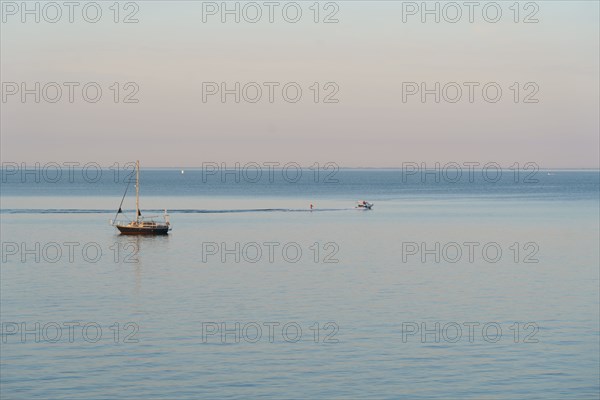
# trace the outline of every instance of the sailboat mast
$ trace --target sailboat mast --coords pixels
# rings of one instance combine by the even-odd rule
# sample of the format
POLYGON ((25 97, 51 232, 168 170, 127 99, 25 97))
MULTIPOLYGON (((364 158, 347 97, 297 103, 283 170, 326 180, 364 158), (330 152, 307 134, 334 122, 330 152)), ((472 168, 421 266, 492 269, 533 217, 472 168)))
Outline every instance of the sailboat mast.
POLYGON ((140 215, 139 208, 139 160, 137 160, 136 163, 136 222, 139 222, 139 213, 140 215))

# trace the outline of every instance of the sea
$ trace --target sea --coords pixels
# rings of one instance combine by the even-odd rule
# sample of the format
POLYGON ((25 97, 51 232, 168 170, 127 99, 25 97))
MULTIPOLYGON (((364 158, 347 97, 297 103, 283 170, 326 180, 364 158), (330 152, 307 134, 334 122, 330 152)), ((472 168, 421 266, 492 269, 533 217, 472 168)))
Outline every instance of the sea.
POLYGON ((344 169, 331 164, 310 167, 253 165, 227 169, 215 164, 196 168, 141 168, 139 189, 141 217, 161 221, 166 211, 172 230, 165 236, 121 236, 110 221, 135 219, 135 176, 131 165, 102 168, 54 164, 32 169, 10 164, 3 167, 0 202, 2 261, 0 273, 1 326, 0 391, 1 399, 244 399, 251 398, 296 399, 598 399, 600 395, 600 221, 600 174, 598 170, 547 170, 528 165, 511 168, 454 168, 423 170, 417 165, 396 169, 344 169), (354 208, 362 200, 375 204, 369 212, 354 208))

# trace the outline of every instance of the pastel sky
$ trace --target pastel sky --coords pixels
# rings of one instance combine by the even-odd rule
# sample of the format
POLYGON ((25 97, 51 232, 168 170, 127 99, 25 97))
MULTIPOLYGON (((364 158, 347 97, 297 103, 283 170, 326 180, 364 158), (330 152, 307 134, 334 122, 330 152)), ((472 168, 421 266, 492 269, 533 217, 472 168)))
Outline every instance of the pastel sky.
MULTIPOLYGON (((394 167, 406 162, 497 162, 504 165, 532 162, 548 168, 599 168, 599 1, 537 1, 537 10, 519 5, 518 24, 514 20, 513 1, 501 2, 502 17, 498 23, 487 22, 477 7, 472 24, 464 14, 458 23, 434 22, 432 16, 423 24, 420 14, 402 16, 408 2, 339 1, 330 6, 320 3, 319 23, 314 22, 313 2, 299 2, 303 13, 299 23, 285 22, 280 7, 275 10, 273 24, 265 14, 258 23, 234 22, 231 15, 224 24, 219 15, 202 15, 208 3, 197 1, 137 1, 136 24, 114 23, 111 2, 101 2, 103 14, 99 23, 87 23, 76 9, 73 24, 65 14, 57 23, 35 23, 30 15, 25 23, 2 3, 1 50, 2 111, 0 124, 2 162, 94 161, 104 165, 139 159, 145 167, 173 166, 178 167, 199 166, 204 162, 297 162, 304 165, 331 162, 350 167, 394 167), (60 101, 35 103, 33 94, 23 103, 19 94, 7 95, 8 82, 19 84, 80 82, 73 103, 68 102, 66 86, 60 101), (464 85, 461 101, 454 103, 428 95, 424 104, 419 94, 402 99, 407 82, 434 84, 477 82, 472 104, 464 85), (255 103, 228 96, 223 104, 218 94, 203 100, 203 82, 258 83, 263 87, 262 99, 255 103), (96 104, 82 100, 81 85, 96 81, 104 92, 96 104), (302 88, 302 98, 296 103, 285 102, 280 87, 294 81, 302 88), (502 98, 494 104, 483 99, 481 87, 492 81, 502 89, 502 98), (136 82, 138 103, 122 103, 124 96, 133 90, 122 87, 127 82, 136 82), (266 82, 278 82, 273 103, 269 102, 266 82), (323 103, 324 96, 338 87, 337 103, 323 103), (119 102, 114 103, 112 83, 120 83, 119 102), (522 23, 523 19, 534 11, 539 23, 522 23), (324 17, 334 11, 337 23, 322 23, 324 17), (319 86, 319 103, 314 103, 314 82, 319 86), (535 91, 536 103, 524 103, 524 99, 535 91), (519 88, 518 102, 514 101, 516 81, 519 88)), ((135 9, 120 9, 119 20, 135 9)))

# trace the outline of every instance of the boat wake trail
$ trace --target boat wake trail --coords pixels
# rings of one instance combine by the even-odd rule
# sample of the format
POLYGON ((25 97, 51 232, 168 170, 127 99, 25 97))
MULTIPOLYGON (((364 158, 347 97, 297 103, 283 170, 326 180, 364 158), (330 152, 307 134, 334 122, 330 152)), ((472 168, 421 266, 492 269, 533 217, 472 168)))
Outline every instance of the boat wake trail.
MULTIPOLYGON (((326 212, 352 210, 354 208, 339 208, 317 209, 300 209, 278 208, 266 208, 264 209, 235 209, 217 210, 195 209, 172 209, 167 210, 169 214, 223 214, 232 213, 285 212, 326 212)), ((114 213, 116 210, 100 209, 1 209, 0 214, 107 214, 114 213)), ((143 211, 146 213, 164 213, 162 209, 151 209, 143 211)), ((126 210, 123 212, 135 213, 135 210, 126 210)))

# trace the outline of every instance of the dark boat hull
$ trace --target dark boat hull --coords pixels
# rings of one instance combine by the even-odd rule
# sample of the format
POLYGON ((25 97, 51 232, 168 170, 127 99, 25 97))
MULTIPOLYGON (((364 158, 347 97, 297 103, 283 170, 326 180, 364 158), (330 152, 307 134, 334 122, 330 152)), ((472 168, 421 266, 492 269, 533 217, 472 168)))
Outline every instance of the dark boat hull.
POLYGON ((119 226, 117 228, 121 234, 132 235, 167 235, 169 228, 168 226, 146 227, 119 226))

